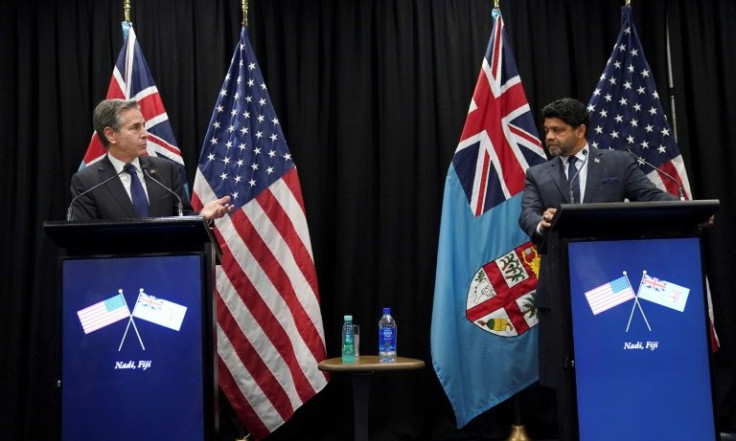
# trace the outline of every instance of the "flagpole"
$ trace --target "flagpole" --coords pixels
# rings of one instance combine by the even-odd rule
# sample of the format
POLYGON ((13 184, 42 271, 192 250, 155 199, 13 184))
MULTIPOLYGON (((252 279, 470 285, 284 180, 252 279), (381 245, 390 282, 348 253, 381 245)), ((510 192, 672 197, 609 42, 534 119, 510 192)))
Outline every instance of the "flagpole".
POLYGON ((671 43, 669 21, 666 20, 666 38, 667 60, 668 86, 668 93, 670 101, 672 120, 673 137, 677 143, 677 124, 675 94, 673 74, 671 48, 671 43))
MULTIPOLYGON (((119 346, 118 351, 120 351, 125 340, 130 326, 132 324, 135 331, 138 337, 139 342, 143 350, 145 351, 145 347, 142 341, 142 339, 135 323, 133 319, 132 310, 130 315, 129 320, 119 346)), ((136 303, 137 305, 140 295, 143 291, 142 287, 137 298, 136 303)), ((130 311, 124 296, 123 295, 123 299, 129 311, 130 311)), ((119 291, 122 296, 123 293, 122 288, 119 291)))
POLYGON ((248 25, 248 0, 241 0, 241 6, 243 15, 242 24, 243 26, 247 27, 248 25))
POLYGON ((531 441, 531 438, 527 434, 524 426, 521 420, 521 402, 520 398, 519 393, 514 395, 514 403, 515 423, 511 427, 511 431, 506 441, 531 441))
MULTIPOLYGON (((643 279, 646 274, 646 270, 644 270, 642 274, 640 281, 639 287, 635 296, 635 300, 632 308, 625 332, 628 333, 635 309, 638 306, 646 325, 650 332, 652 330, 647 319, 642 307, 638 299, 638 293, 643 283, 643 279)), ((626 271, 622 272, 627 278, 629 285, 633 288, 629 279, 626 271)))
POLYGON ((124 20, 129 23, 131 23, 130 12, 131 14, 131 0, 124 0, 123 5, 124 16, 124 20))
MULTIPOLYGON (((129 32, 132 27, 131 14, 131 0, 124 0, 123 3, 124 20, 121 24, 122 28, 123 44, 127 41, 129 32)), ((126 77, 125 81, 127 85, 130 79, 126 77)))
MULTIPOLYGON (((521 416, 521 403, 519 393, 514 394, 514 416, 515 422, 512 424, 510 433, 506 441, 532 441, 527 434, 521 416)), ((500 0, 494 0, 494 10, 498 10, 500 15, 500 0)))

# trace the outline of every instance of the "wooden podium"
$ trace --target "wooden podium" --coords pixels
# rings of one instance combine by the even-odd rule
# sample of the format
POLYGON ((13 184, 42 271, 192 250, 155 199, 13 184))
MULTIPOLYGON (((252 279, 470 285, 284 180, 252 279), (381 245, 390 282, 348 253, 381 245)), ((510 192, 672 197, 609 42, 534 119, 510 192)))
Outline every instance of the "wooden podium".
POLYGON ((85 439, 130 440, 187 439, 209 441, 214 439, 217 431, 217 401, 215 310, 213 294, 216 261, 220 250, 207 224, 199 215, 182 217, 59 222, 46 222, 43 229, 66 252, 61 259, 62 338, 61 357, 61 440, 66 441, 85 439))
POLYGON ((558 210, 547 238, 542 277, 562 332, 562 380, 557 389, 560 415, 570 415, 569 421, 560 421, 561 438, 585 441, 673 439, 717 440, 719 436, 715 414, 710 363, 708 310, 701 247, 700 225, 708 220, 719 207, 717 200, 638 203, 563 204, 558 210))

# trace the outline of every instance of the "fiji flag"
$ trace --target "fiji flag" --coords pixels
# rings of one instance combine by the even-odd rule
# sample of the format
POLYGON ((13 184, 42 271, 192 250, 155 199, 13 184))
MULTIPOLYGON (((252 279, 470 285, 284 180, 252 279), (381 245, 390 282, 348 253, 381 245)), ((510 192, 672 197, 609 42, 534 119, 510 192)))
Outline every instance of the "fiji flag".
POLYGON ((187 307, 155 296, 146 294, 141 290, 132 313, 133 317, 148 321, 179 332, 187 309, 187 307))
MULTIPOLYGON (((115 65, 107 92, 106 99, 117 99, 136 100, 146 121, 145 125, 149 135, 146 148, 148 155, 167 158, 178 164, 182 182, 187 182, 183 159, 175 138, 165 109, 162 100, 141 49, 131 23, 123 22, 124 43, 115 65)), ((81 164, 80 169, 91 165, 103 158, 106 152, 102 143, 95 132, 93 134, 81 164)))
POLYGON ((525 172, 528 167, 546 160, 525 95, 498 8, 493 10, 494 26, 462 134, 446 178, 440 234, 431 334, 432 359, 435 370, 455 412, 458 427, 462 427, 476 416, 520 391, 538 379, 536 315, 533 299, 540 258, 518 225, 525 172))
POLYGON ((646 300, 676 310, 680 312, 684 312, 690 291, 690 289, 679 285, 644 274, 638 292, 638 298, 646 300))

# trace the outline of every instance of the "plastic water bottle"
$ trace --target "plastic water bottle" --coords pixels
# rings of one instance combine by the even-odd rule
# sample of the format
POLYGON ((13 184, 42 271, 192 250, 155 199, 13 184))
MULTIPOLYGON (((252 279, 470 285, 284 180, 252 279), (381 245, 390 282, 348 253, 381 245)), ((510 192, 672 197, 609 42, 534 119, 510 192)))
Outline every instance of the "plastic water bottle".
POLYGON ((391 315, 391 309, 386 306, 383 310, 383 315, 379 321, 378 325, 379 331, 379 361, 383 363, 396 362, 397 326, 396 322, 391 315))
POLYGON ((355 347, 353 326, 352 319, 352 315, 344 315, 344 322, 342 330, 342 363, 355 363, 356 361, 355 347))

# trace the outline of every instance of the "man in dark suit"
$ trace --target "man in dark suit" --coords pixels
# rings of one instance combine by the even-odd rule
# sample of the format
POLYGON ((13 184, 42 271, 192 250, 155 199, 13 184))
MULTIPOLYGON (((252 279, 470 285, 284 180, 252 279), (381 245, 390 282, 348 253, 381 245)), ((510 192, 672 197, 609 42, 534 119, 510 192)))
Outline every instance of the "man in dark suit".
MULTIPOLYGON (((142 114, 135 100, 103 100, 94 110, 93 123, 96 133, 107 150, 107 154, 100 161, 74 174, 71 183, 71 197, 81 196, 73 202, 71 208, 74 220, 80 220, 170 216, 178 214, 178 200, 168 189, 177 194, 181 198, 183 214, 192 214, 192 208, 185 194, 182 179, 174 163, 162 158, 145 156, 148 134, 142 114), (98 184, 102 185, 84 194, 98 184)), ((216 219, 231 211, 230 196, 226 196, 205 205, 199 214, 208 220, 216 219)))
POLYGON ((564 354, 564 324, 560 306, 562 293, 555 282, 553 262, 546 258, 546 248, 545 239, 558 206, 562 203, 591 203, 633 201, 653 201, 676 200, 677 198, 655 187, 638 166, 632 155, 622 151, 602 150, 589 146, 585 138, 589 122, 585 104, 570 98, 565 98, 554 101, 543 108, 545 143, 553 159, 527 169, 521 214, 519 221, 521 227, 538 247, 542 256, 540 272, 535 298, 539 321, 539 356, 540 384, 557 389, 557 398, 561 439, 565 440, 571 437, 569 414, 571 403, 567 390, 564 354))

